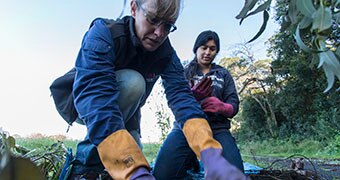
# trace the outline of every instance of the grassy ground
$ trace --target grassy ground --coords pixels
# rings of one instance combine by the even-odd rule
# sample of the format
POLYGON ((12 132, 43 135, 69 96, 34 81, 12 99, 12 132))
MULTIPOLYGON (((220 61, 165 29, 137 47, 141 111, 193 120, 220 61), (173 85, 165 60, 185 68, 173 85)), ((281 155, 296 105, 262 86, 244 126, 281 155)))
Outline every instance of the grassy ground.
MULTIPOLYGON (((302 155, 306 157, 311 158, 330 160, 340 160, 340 155, 339 146, 338 142, 336 142, 325 144, 327 143, 307 139, 303 141, 299 142, 292 141, 288 139, 286 140, 276 140, 257 142, 239 142, 238 145, 243 156, 245 161, 252 161, 254 156, 286 157, 292 156, 293 154, 302 155)), ((54 138, 42 137, 37 138, 16 138, 16 143, 21 146, 25 147, 29 149, 38 149, 44 146, 49 146, 58 141, 58 140, 54 138)), ((158 151, 160 147, 160 144, 151 144, 147 143, 143 145, 143 151, 148 161, 151 162, 155 160, 158 151)), ((65 145, 65 146, 73 149, 73 152, 75 152, 78 141, 74 140, 63 139, 61 140, 65 145)))
POLYGON ((257 142, 249 142, 239 143, 239 147, 243 155, 250 156, 262 156, 283 157, 287 157, 296 154, 308 157, 309 158, 319 159, 323 159, 327 160, 336 159, 340 160, 339 142, 329 142, 327 143, 308 139, 298 142, 287 139, 285 140, 276 140, 257 142))
MULTIPOLYGON (((307 139, 299 142, 288 139, 286 140, 274 140, 258 142, 247 142, 243 141, 238 143, 244 162, 248 162, 264 168, 269 167, 276 169, 284 169, 289 167, 289 164, 276 163, 275 166, 270 166, 279 159, 284 160, 291 159, 295 157, 304 157, 304 159, 311 159, 325 161, 334 161, 336 165, 340 163, 339 141, 331 142, 326 143, 307 139)), ((33 138, 16 138, 16 144, 30 150, 37 150, 38 152, 42 150, 42 152, 37 154, 45 152, 46 147, 52 147, 57 142, 63 142, 64 146, 70 148, 75 152, 78 140, 70 140, 61 138, 49 137, 35 137, 33 138)), ((161 145, 156 143, 145 143, 143 146, 143 151, 147 160, 151 163, 154 162, 161 145)), ((58 164, 57 169, 61 169, 63 164, 58 164)), ((319 169, 325 169, 321 165, 319 169)))

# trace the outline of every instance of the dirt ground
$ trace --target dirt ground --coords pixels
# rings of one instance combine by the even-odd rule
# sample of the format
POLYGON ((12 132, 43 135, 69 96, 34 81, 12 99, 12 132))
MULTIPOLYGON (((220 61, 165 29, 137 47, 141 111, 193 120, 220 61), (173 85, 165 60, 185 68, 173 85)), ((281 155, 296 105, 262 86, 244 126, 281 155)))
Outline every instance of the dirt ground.
POLYGON ((263 163, 270 164, 269 166, 264 168, 259 174, 250 175, 251 178, 255 180, 260 179, 279 179, 286 180, 295 179, 300 180, 308 179, 332 180, 336 180, 336 179, 340 180, 340 160, 321 160, 301 158, 302 157, 296 158, 286 158, 282 159, 278 158, 256 157, 257 161, 263 163))
MULTIPOLYGON (((251 172, 248 176, 253 180, 340 180, 340 160, 325 161, 323 160, 315 160, 296 158, 281 158, 260 157, 256 157, 256 161, 261 164, 269 164, 268 167, 261 167, 264 168, 260 171, 251 172)), ((201 172, 197 173, 189 172, 189 177, 184 180, 203 180, 205 176, 201 168, 201 172)))

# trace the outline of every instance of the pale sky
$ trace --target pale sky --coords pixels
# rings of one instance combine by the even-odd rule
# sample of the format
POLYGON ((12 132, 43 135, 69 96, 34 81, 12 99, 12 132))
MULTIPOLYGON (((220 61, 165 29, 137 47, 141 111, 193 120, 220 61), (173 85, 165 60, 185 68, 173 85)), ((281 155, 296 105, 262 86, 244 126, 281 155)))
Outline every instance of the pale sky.
MULTIPOLYGON (((34 0, 30 1, 22 0, 0 0, 0 53, 1 57, 0 78, 1 85, 0 92, 0 127, 12 135, 17 134, 25 136, 35 133, 50 135, 62 134, 75 139, 80 139, 84 137, 86 132, 85 127, 80 125, 73 125, 66 134, 67 125, 57 112, 50 96, 49 87, 53 80, 65 73, 73 67, 80 45, 83 36, 92 20, 98 17, 117 19, 123 6, 121 0, 34 0)), ((169 36, 173 46, 182 60, 193 59, 192 47, 196 37, 202 31, 210 29, 215 31, 219 34, 221 42, 221 50, 217 58, 230 56, 228 50, 235 44, 244 42, 252 38, 257 32, 262 22, 262 14, 246 19, 240 27, 235 17, 242 8, 244 1, 240 0, 235 1, 223 0, 184 0, 184 6, 180 17, 176 23, 178 29, 169 36)), ((148 104, 142 110, 142 142, 158 141, 160 132, 155 123, 154 110, 149 109, 153 107, 148 104)), ((278 29, 271 19, 265 32, 255 43, 254 47, 255 57, 260 58, 266 58, 264 42, 278 29)), ((129 2, 124 12, 129 15, 129 2)))

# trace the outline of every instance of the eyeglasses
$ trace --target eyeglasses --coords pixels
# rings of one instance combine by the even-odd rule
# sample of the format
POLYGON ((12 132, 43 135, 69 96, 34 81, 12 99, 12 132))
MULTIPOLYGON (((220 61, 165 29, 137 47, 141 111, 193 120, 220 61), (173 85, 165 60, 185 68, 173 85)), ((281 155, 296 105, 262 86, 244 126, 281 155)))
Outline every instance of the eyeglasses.
POLYGON ((147 21, 148 21, 148 23, 154 26, 160 27, 159 26, 163 24, 164 24, 165 31, 169 33, 169 32, 173 32, 178 28, 172 23, 170 23, 163 20, 159 18, 150 18, 150 17, 147 13, 147 11, 143 8, 138 0, 135 0, 136 5, 143 11, 143 15, 145 16, 147 21))

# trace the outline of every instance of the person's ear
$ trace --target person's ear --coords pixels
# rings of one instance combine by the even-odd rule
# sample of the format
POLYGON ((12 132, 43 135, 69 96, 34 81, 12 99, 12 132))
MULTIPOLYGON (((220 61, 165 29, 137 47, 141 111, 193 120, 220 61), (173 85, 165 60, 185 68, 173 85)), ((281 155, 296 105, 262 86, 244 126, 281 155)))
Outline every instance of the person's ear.
POLYGON ((131 9, 130 9, 132 17, 135 17, 136 16, 137 6, 135 0, 131 0, 130 3, 130 5, 131 9))

